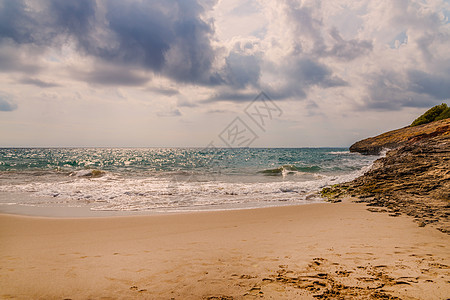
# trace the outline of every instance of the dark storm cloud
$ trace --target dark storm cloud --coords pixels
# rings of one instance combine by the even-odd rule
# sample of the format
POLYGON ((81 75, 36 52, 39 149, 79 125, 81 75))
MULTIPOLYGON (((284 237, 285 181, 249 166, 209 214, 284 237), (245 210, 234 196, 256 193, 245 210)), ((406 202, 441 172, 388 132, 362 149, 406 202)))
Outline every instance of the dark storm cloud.
POLYGON ((44 1, 48 3, 48 16, 54 19, 51 21, 58 26, 57 31, 52 34, 63 33, 67 33, 67 34, 75 37, 82 47, 89 49, 92 42, 89 38, 96 25, 96 21, 95 16, 97 7, 96 5, 96 1, 88 0, 67 1, 59 0, 55 0, 51 1, 44 1))
POLYGON ((272 100, 285 100, 290 98, 294 98, 296 100, 302 100, 306 98, 307 97, 307 93, 303 87, 297 83, 293 81, 292 81, 287 84, 281 87, 275 88, 269 86, 263 89, 264 92, 269 95, 272 100))
POLYGON ((0 4, 0 40, 10 39, 19 45, 26 44, 33 44, 43 46, 52 46, 56 43, 64 42, 63 33, 67 36, 75 37, 82 46, 86 46, 88 42, 86 41, 94 27, 95 18, 96 2, 89 0, 66 1, 60 0, 39 0, 29 3, 23 0, 17 0, 13 1, 3 0, 0 4))
POLYGON ((221 91, 217 93, 216 93, 209 98, 203 101, 204 103, 208 103, 212 102, 221 101, 242 102, 246 102, 253 101, 256 94, 255 93, 251 93, 238 91, 231 89, 226 89, 225 91, 221 91))
POLYGON ((446 99, 450 99, 450 73, 446 74, 446 76, 442 75, 441 76, 428 74, 422 71, 416 70, 412 70, 408 72, 408 76, 410 83, 410 89, 416 93, 429 95, 437 99, 445 100, 446 99))
POLYGON ((157 71, 161 71, 165 63, 165 54, 176 39, 173 29, 173 12, 175 8, 173 1, 168 1, 167 11, 163 11, 163 3, 159 4, 154 1, 142 2, 135 2, 115 1, 107 4, 107 11, 106 18, 109 23, 109 28, 117 41, 117 45, 111 49, 107 49, 101 54, 104 58, 118 60, 125 63, 140 64, 150 69, 157 71))
POLYGON ((232 78, 236 80, 240 80, 240 82, 230 82, 230 87, 223 89, 205 101, 206 102, 222 101, 243 102, 252 101, 255 94, 242 91, 243 88, 249 85, 256 89, 262 90, 269 94, 272 100, 284 100, 289 98, 302 99, 306 99, 308 89, 313 86, 319 86, 325 88, 329 88, 343 86, 348 86, 347 82, 333 74, 332 70, 325 65, 305 56, 293 56, 286 58, 286 62, 281 66, 271 67, 271 71, 276 73, 280 78, 284 78, 284 83, 280 86, 272 86, 270 83, 262 86, 258 82, 260 74, 259 66, 254 59, 245 58, 239 57, 231 67, 238 71, 236 74, 231 73, 228 78, 232 78), (255 64, 254 68, 244 68, 250 65, 255 64))
MULTIPOLYGON (((110 40, 104 42, 105 46, 92 46, 97 42, 91 32, 91 40, 76 35, 80 44, 87 53, 107 61, 112 61, 120 64, 137 66, 172 78, 177 81, 198 83, 206 85, 212 85, 220 83, 217 75, 212 72, 212 64, 215 54, 210 42, 213 31, 212 25, 202 20, 203 7, 193 0, 177 1, 173 0, 161 1, 114 1, 102 2, 106 10, 105 21, 108 25, 107 30, 110 40)), ((83 32, 84 28, 80 28, 77 32, 83 32)))
MULTIPOLYGON (((196 82, 207 85, 216 85, 222 82, 220 76, 212 70, 212 64, 215 58, 215 52, 211 45, 211 39, 214 32, 212 22, 205 22, 201 17, 203 14, 203 7, 193 0, 187 1, 174 1, 176 6, 175 11, 178 12, 171 17, 171 23, 169 24, 174 40, 168 52, 165 53, 166 63, 164 73, 170 77, 179 81, 190 82, 196 82)), ((166 5, 167 1, 165 1, 164 6, 166 5)))
POLYGON ((317 85, 326 88, 330 87, 343 86, 348 85, 345 81, 333 75, 332 71, 327 66, 309 58, 305 57, 298 58, 293 56, 292 63, 288 65, 286 70, 289 75, 289 77, 303 86, 310 86, 317 85))
POLYGON ((19 0, 13 1, 3 0, 0 4, 0 41, 8 38, 19 44, 26 43, 30 43, 35 41, 35 29, 38 24, 34 15, 27 11, 27 7, 24 1, 19 0))
MULTIPOLYGON (((27 5, 25 1, 9 1, 5 0, 0 3, 0 43, 12 41, 19 46, 28 44, 44 47, 60 46, 70 40, 75 42, 80 53, 126 68, 130 65, 170 77, 178 81, 212 85, 221 83, 220 76, 211 71, 215 54, 210 42, 213 31, 212 23, 203 20, 204 9, 196 0, 138 1, 98 1, 82 0, 76 1, 54 0, 40 0, 27 5)), ((98 83, 105 82, 101 75, 98 83)), ((115 81, 107 79, 106 83, 115 81)), ((94 76, 91 80, 98 79, 94 76)))
POLYGON ((270 85, 263 87, 263 90, 267 92, 273 100, 282 100, 290 98, 301 99, 305 99, 310 88, 314 86, 318 86, 324 88, 331 88, 349 85, 346 81, 334 75, 333 74, 332 70, 325 65, 309 57, 301 55, 302 56, 292 56, 286 59, 287 62, 280 68, 281 72, 278 76, 285 76, 285 84, 276 88, 270 85))
POLYGON ((18 82, 22 84, 33 85, 43 88, 59 87, 61 85, 54 83, 50 82, 46 82, 38 79, 26 77, 21 79, 18 82))
POLYGON ((441 103, 446 97, 436 97, 439 96, 445 96, 447 90, 447 99, 449 90, 447 86, 439 87, 435 85, 446 83, 436 78, 436 82, 431 82, 432 78, 427 74, 421 72, 413 71, 414 75, 409 78, 405 79, 403 75, 392 71, 388 72, 387 71, 380 74, 370 75, 368 79, 369 83, 367 87, 367 97, 359 108, 363 110, 371 109, 376 110, 398 110, 404 107, 426 108, 441 103), (434 90, 435 87, 439 90, 434 90))
POLYGON ((239 89, 244 88, 248 86, 258 86, 258 82, 260 77, 261 70, 260 69, 260 62, 258 58, 254 55, 248 55, 237 53, 233 51, 227 56, 226 61, 225 76, 227 84, 239 89))
POLYGON ((7 99, 8 98, 1 95, 0 96, 0 111, 6 112, 10 112, 16 110, 17 108, 17 104, 11 100, 7 99))

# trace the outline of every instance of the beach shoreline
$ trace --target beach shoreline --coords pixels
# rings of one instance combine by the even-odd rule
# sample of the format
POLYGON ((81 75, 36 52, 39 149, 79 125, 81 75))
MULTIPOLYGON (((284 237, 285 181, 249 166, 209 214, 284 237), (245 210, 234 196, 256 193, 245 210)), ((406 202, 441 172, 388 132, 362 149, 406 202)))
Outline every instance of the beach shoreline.
POLYGON ((342 203, 333 204, 329 203, 226 211, 92 218, 56 218, 34 217, 0 214, 0 245, 1 265, 0 298, 66 298, 75 299, 98 298, 114 299, 133 298, 161 299, 251 299, 263 297, 281 299, 331 297, 339 296, 365 299, 369 297, 393 296, 401 298, 444 299, 450 294, 450 260, 448 235, 428 227, 420 228, 407 216, 391 217, 386 214, 369 212, 364 204, 354 203, 347 199, 342 203))
POLYGON ((93 205, 70 206, 64 203, 57 204, 53 204, 44 197, 36 197, 23 193, 10 193, 0 192, 0 214, 34 217, 55 218, 102 218, 128 216, 141 216, 170 215, 209 212, 248 210, 264 208, 305 205, 309 205, 319 203, 327 203, 326 200, 322 200, 318 193, 314 193, 312 198, 299 203, 298 201, 278 201, 268 202, 270 201, 261 202, 229 204, 198 206, 189 206, 176 208, 140 210, 141 209, 131 210, 99 210, 93 205), (34 201, 42 202, 37 205, 33 204, 27 204, 25 199, 31 199, 34 201))

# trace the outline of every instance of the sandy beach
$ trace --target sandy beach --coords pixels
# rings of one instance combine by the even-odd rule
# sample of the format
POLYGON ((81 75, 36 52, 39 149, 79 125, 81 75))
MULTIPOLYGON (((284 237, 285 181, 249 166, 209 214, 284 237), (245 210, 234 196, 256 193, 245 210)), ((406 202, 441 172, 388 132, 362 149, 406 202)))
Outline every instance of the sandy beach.
POLYGON ((391 217, 384 213, 369 212, 364 204, 347 202, 332 204, 328 203, 297 206, 230 211, 164 215, 100 218, 61 219, 5 215, 0 215, 0 298, 37 299, 119 299, 131 298, 152 299, 247 299, 264 298, 271 299, 358 298, 445 299, 450 296, 450 244, 448 235, 429 227, 420 228, 408 216, 391 217))

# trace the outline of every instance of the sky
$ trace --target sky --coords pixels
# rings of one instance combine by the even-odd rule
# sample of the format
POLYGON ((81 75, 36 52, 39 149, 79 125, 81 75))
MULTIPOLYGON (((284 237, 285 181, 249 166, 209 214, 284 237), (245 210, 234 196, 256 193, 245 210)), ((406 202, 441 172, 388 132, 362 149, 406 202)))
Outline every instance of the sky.
POLYGON ((0 0, 0 147, 204 147, 208 146, 293 147, 347 147, 358 140, 409 125, 416 117, 434 105, 450 102, 450 1, 436 0, 316 0, 312 1, 226 0, 76 0, 0 0))

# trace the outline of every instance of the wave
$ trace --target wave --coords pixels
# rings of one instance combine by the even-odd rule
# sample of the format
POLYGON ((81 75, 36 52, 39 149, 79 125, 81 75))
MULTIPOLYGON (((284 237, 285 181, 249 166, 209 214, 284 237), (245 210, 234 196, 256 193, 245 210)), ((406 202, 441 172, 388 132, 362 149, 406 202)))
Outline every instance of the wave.
POLYGON ((106 174, 104 171, 93 169, 87 169, 85 170, 81 170, 75 171, 69 174, 69 176, 82 177, 96 178, 101 177, 106 174))
POLYGON ((257 172, 268 176, 291 175, 295 174, 299 172, 311 173, 315 173, 321 170, 321 168, 320 167, 315 165, 311 166, 298 167, 294 165, 283 165, 283 166, 273 169, 268 169, 260 171, 257 172))
MULTIPOLYGON (((33 149, 12 160, 0 154, 0 161, 6 162, 7 167, 0 165, 0 193, 17 193, 18 205, 88 207, 92 210, 116 211, 175 210, 223 209, 233 207, 244 208, 291 204, 304 204, 322 201, 318 193, 321 188, 354 179, 370 169, 376 157, 350 154, 346 151, 336 151, 335 155, 330 155, 328 151, 340 149, 285 149, 274 150, 268 149, 238 150, 220 150, 220 156, 210 163, 210 157, 199 155, 195 149, 154 150, 62 149, 52 150, 51 154, 39 149, 33 149), (78 162, 78 166, 65 168, 66 162, 78 162), (267 169, 261 165, 274 166, 267 169), (13 163, 19 166, 10 167, 13 163)), ((7 202, 14 198, 8 198, 7 202)))
POLYGON ((335 151, 327 152, 328 154, 339 155, 345 155, 352 154, 351 152, 347 150, 348 151, 335 151))
MULTIPOLYGON (((92 210, 107 211, 169 211, 183 209, 197 210, 202 209, 238 207, 242 208, 257 207, 264 207, 268 205, 303 204, 313 203, 323 201, 317 193, 321 188, 335 184, 350 181, 362 175, 371 168, 372 164, 352 172, 339 175, 327 175, 314 173, 311 179, 304 181, 289 180, 264 182, 226 182, 221 180, 213 181, 200 181, 187 178, 178 181, 174 178, 167 178, 151 176, 147 177, 130 177, 92 169, 73 172, 71 177, 60 181, 41 182, 29 181, 0 185, 0 192, 16 192, 27 193, 31 196, 24 205, 60 205, 78 207, 88 207, 92 210), (106 174, 95 178, 95 174, 106 174)), ((265 170, 269 174, 280 174, 283 170, 294 173, 301 169, 292 165, 286 165, 275 169, 265 170)), ((309 169, 317 169, 310 165, 309 169)))

